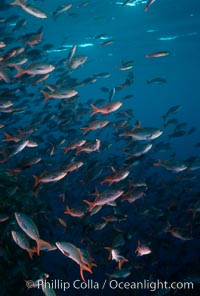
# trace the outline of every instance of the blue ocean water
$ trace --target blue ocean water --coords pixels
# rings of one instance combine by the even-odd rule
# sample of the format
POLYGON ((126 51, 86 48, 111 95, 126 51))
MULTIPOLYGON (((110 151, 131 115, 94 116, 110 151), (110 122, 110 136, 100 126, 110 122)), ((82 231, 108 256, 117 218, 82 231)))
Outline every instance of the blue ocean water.
MULTIPOLYGON (((199 193, 200 146, 199 129, 199 51, 200 6, 197 0, 185 1, 160 0, 152 1, 118 1, 94 0, 70 2, 34 0, 12 4, 8 1, 2 1, 0 8, 1 43, 0 54, 0 87, 1 161, 2 186, 1 214, 8 215, 8 220, 2 222, 1 260, 6 272, 6 278, 1 269, 3 295, 32 295, 122 295, 175 295, 198 295, 200 278, 199 259, 199 193), (39 231, 40 237, 54 246, 54 250, 41 250, 40 255, 34 254, 32 261, 13 239, 11 231, 23 231, 15 218, 15 212, 23 213, 33 220, 39 231), (151 290, 110 288, 108 280, 130 283, 143 280, 177 282, 192 281, 194 289, 151 290), (102 199, 101 193, 111 189, 124 191, 114 204, 107 199, 99 206, 99 212, 93 213, 84 201, 97 202, 102 199), (89 153, 76 149, 63 153, 72 141, 82 140, 95 144, 96 139, 100 139, 100 147, 89 153), (45 272, 56 293, 38 289, 27 289, 24 281, 41 279, 45 272), (80 250, 88 250, 89 264, 93 274, 83 271, 87 285, 78 289, 72 285, 81 279, 79 267, 84 259, 80 250), (122 106, 112 113, 92 115, 92 104, 100 108, 120 100, 122 106), (57 247, 56 242, 66 242, 75 245, 73 250, 80 251, 78 259, 65 249, 65 256, 57 247), (109 125, 84 134, 82 128, 90 125, 95 120, 109 120, 109 125), (109 260, 108 246, 128 260, 123 263, 121 273, 113 254, 109 260), (116 173, 128 169, 128 176, 121 180, 116 179, 110 187, 108 182, 100 183, 107 177, 116 178, 116 173), (46 79, 39 71, 38 63, 46 66, 52 64, 55 68, 46 79), (56 98, 61 90, 76 89, 77 95, 66 98, 56 98), (138 241, 150 250, 149 254, 136 255, 138 241), (54 286, 56 280, 69 283, 70 287, 67 291, 54 286), (81 56, 86 57, 86 61, 73 69, 72 60, 81 56), (71 171, 67 168, 75 161, 82 162, 81 168, 71 171), (34 7, 43 11, 47 17, 33 16, 34 7), (41 90, 56 96, 45 101, 41 90), (75 212, 74 216, 65 214, 66 205, 75 212), (56 182, 55 175, 65 171, 65 176, 56 182), (140 153, 144 144, 150 144, 150 150, 140 153), (21 67, 26 73, 16 77, 21 67), (129 195, 133 194, 136 200, 128 201, 129 195), (68 10, 62 11, 67 4, 73 4, 68 10), (106 279, 105 290, 100 289, 106 279), (39 183, 35 182, 33 176, 37 176, 39 183), (137 149, 141 155, 133 155, 137 149), (37 158, 39 163, 30 162, 37 158), (37 143, 31 148, 31 141, 37 143), (91 266, 92 259, 97 266, 91 266), (77 217, 82 211, 83 217, 77 217), (20 144, 25 146, 20 150, 20 144)), ((32 248, 36 245, 28 229, 25 234, 32 248)))

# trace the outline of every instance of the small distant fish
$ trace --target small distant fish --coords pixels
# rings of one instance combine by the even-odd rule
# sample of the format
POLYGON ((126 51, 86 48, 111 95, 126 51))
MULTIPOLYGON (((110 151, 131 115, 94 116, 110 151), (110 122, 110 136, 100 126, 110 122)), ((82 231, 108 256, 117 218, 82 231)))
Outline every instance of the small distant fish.
POLYGON ((100 145, 101 143, 99 139, 94 140, 96 141, 89 141, 82 145, 83 146, 77 147, 77 152, 74 154, 77 155, 82 152, 91 153, 95 151, 99 151, 100 145))
POLYGON ((64 178, 68 173, 67 169, 63 170, 62 170, 51 173, 49 173, 43 176, 39 177, 38 177, 34 175, 33 176, 35 180, 35 185, 33 186, 37 187, 40 183, 45 183, 56 182, 64 178))
POLYGON ((67 147, 65 147, 61 148, 64 150, 64 154, 68 153, 68 151, 76 149, 79 147, 80 147, 86 143, 86 140, 84 139, 80 139, 82 140, 75 140, 69 143, 67 147))
POLYGON ((107 40, 102 43, 101 42, 101 46, 106 46, 110 45, 114 43, 114 40, 112 39, 108 40, 107 40))
POLYGON ((105 274, 110 278, 114 278, 118 279, 119 277, 119 279, 128 277, 131 273, 130 271, 130 267, 129 269, 121 268, 123 269, 117 270, 110 274, 108 273, 105 274))
POLYGON ((134 145, 134 146, 131 150, 131 154, 129 155, 127 159, 129 159, 135 157, 139 157, 145 154, 152 148, 152 144, 148 143, 149 144, 144 143, 146 144, 140 144, 136 145, 138 144, 134 145))
POLYGON ((157 128, 148 127, 144 127, 136 126, 132 131, 118 135, 121 136, 128 136, 132 137, 133 140, 152 140, 157 138, 163 134, 163 131, 157 128))
POLYGON ((44 96, 44 101, 46 101, 51 98, 60 99, 66 99, 74 97, 78 92, 76 90, 72 89, 60 89, 62 90, 57 90, 50 93, 45 92, 47 91, 42 90, 40 91, 44 96))
POLYGON ((97 78, 107 78, 111 76, 111 74, 107 72, 103 72, 101 73, 93 75, 97 78))
POLYGON ((0 41, 0 48, 2 48, 6 47, 6 43, 2 41, 0 41))
POLYGON ((158 162, 153 164, 155 165, 153 166, 158 166, 163 167, 168 170, 176 172, 176 173, 181 172, 187 169, 188 168, 186 164, 182 161, 174 159, 169 159, 165 161, 158 160, 158 162))
POLYGON ((30 14, 38 18, 47 18, 47 15, 41 10, 33 6, 26 4, 25 5, 25 1, 21 0, 15 0, 14 2, 10 3, 10 5, 19 6, 26 12, 29 14, 30 14))
POLYGON ((6 155, 4 159, 0 161, 0 163, 4 163, 9 159, 15 155, 16 155, 21 152, 21 151, 25 149, 25 147, 27 147, 29 143, 29 140, 24 140, 20 142, 13 151, 13 152, 7 155, 6 155))
POLYGON ((109 187, 110 186, 114 183, 117 183, 127 178, 130 173, 131 172, 125 169, 121 169, 121 170, 115 172, 108 176, 102 181, 99 183, 102 185, 107 182, 109 183, 109 187))
POLYGON ((166 119, 166 118, 179 111, 182 107, 181 105, 175 105, 171 107, 170 107, 168 111, 162 116, 165 121, 166 119))
POLYGON ((88 133, 89 131, 94 130, 101 129, 108 125, 109 121, 105 120, 94 120, 96 121, 92 121, 89 125, 90 126, 82 127, 79 129, 84 130, 84 134, 88 133))
POLYGON ((95 106, 92 104, 89 105, 92 107, 93 111, 90 117, 97 113, 106 114, 108 114, 117 110, 122 106, 122 102, 118 101, 112 102, 107 104, 99 108, 95 106))
POLYGON ((121 5, 121 7, 125 6, 127 4, 131 1, 133 0, 125 0, 121 5))
POLYGON ((18 73, 13 77, 17 78, 25 74, 34 75, 42 74, 46 74, 52 72, 55 68, 54 66, 50 64, 38 63, 33 63, 29 65, 24 69, 23 69, 16 65, 14 66, 18 71, 18 73))
POLYGON ((73 70, 77 69, 77 68, 85 63, 87 59, 87 56, 74 56, 76 57, 72 57, 69 64, 70 69, 74 69, 73 70))
POLYGON ((77 4, 77 8, 80 8, 85 7, 89 5, 90 1, 85 1, 83 2, 78 5, 77 4))
MULTIPOLYGON (((75 54, 77 47, 76 45, 73 45, 72 49, 70 51, 67 59, 66 64, 70 65, 71 61, 75 54)), ((65 65, 65 62, 64 63, 65 65)))
POLYGON ((177 227, 172 227, 170 224, 165 230, 165 232, 170 233, 171 233, 172 236, 181 240, 184 241, 192 240, 193 238, 187 235, 185 230, 177 227))
POLYGON ((85 216, 85 211, 84 211, 80 209, 71 208, 70 210, 69 206, 66 206, 66 210, 65 210, 64 214, 70 215, 71 217, 82 218, 85 216))
POLYGON ((6 214, 0 214, 0 222, 4 222, 10 219, 10 217, 6 214))
POLYGON ((72 4, 68 4, 66 5, 62 5, 60 6, 52 13, 53 17, 56 17, 60 14, 69 10, 72 6, 72 4))
POLYGON ((170 52, 168 51, 160 51, 162 52, 157 52, 148 54, 147 53, 146 58, 153 58, 164 57, 170 55, 170 52))
POLYGON ((111 204, 112 203, 124 193, 125 192, 121 190, 117 190, 112 189, 108 190, 107 190, 98 195, 96 199, 92 202, 91 202, 87 200, 82 200, 89 205, 89 207, 88 211, 90 212, 97 206, 103 206, 107 204, 111 204))
POLYGON ((116 68, 122 71, 131 70, 133 68, 133 64, 132 63, 134 62, 130 61, 126 61, 128 62, 122 62, 121 66, 120 66, 116 68))
POLYGON ((148 85, 149 84, 162 84, 167 82, 166 79, 160 77, 156 77, 152 79, 146 81, 148 85))
POLYGON ((147 255, 151 253, 151 249, 147 246, 146 245, 142 245, 140 241, 138 241, 138 245, 136 251, 135 249, 135 253, 137 253, 137 256, 142 256, 147 255))
POLYGON ((171 138, 175 138, 184 136, 188 134, 189 133, 185 130, 175 130, 174 132, 168 135, 170 139, 171 138))
POLYGON ((113 88, 110 90, 109 97, 109 102, 111 102, 115 95, 115 91, 116 93, 115 88, 113 88))
POLYGON ((20 19, 16 24, 13 29, 13 33, 14 32, 17 30, 21 29, 27 22, 28 21, 24 18, 22 19, 20 19))
POLYGON ((149 0, 146 6, 145 7, 145 11, 148 12, 151 6, 156 0, 149 0))
POLYGON ((109 247, 104 247, 104 249, 108 250, 110 253, 108 260, 111 260, 109 259, 116 261, 118 264, 118 269, 121 270, 122 266, 123 263, 128 262, 128 259, 127 259, 121 255, 120 256, 119 251, 118 249, 114 249, 109 247))
POLYGON ((146 194, 145 192, 147 189, 147 187, 145 186, 137 187, 133 189, 132 189, 123 195, 122 203, 123 202, 128 201, 129 203, 133 203, 137 201, 137 200, 142 198, 147 195, 146 194))

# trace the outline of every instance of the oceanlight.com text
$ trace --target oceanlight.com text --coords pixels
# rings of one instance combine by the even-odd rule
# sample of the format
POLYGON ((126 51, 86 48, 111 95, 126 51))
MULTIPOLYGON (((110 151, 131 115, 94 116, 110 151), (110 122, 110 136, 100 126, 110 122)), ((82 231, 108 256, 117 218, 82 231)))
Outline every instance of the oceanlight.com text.
POLYGON ((26 284, 27 288, 48 289, 50 288, 54 290, 59 290, 66 291, 71 289, 82 290, 102 290, 106 288, 109 288, 113 290, 118 290, 116 289, 123 290, 148 290, 152 292, 163 289, 166 290, 194 290, 194 283, 190 282, 177 282, 159 281, 161 280, 153 281, 148 280, 138 281, 120 281, 115 279, 109 280, 106 279, 102 282, 95 281, 90 279, 85 282, 79 280, 75 280, 72 282, 65 281, 58 279, 50 280, 48 281, 40 279, 35 283, 32 281, 27 281, 26 284))

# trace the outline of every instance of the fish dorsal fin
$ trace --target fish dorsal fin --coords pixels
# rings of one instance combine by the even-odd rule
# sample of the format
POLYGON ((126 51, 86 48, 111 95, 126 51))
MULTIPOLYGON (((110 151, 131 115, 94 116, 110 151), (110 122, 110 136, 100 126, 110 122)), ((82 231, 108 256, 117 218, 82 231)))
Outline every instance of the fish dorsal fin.
POLYGON ((111 165, 111 169, 114 174, 116 171, 116 169, 112 166, 111 165))
POLYGON ((141 121, 136 121, 134 128, 134 129, 138 129, 142 128, 142 124, 141 121))

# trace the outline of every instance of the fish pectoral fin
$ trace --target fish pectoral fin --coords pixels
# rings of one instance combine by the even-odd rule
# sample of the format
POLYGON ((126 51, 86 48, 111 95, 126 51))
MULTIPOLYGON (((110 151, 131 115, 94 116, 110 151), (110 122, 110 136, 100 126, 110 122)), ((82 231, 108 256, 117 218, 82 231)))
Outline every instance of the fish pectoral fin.
POLYGON ((110 202, 107 204, 114 207, 118 205, 113 201, 114 202, 110 202))

